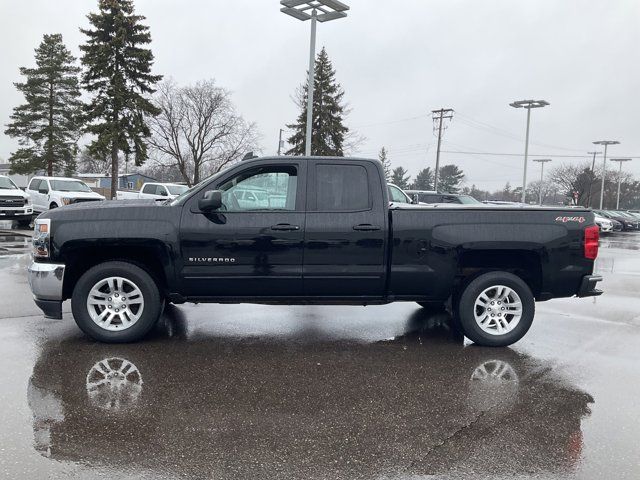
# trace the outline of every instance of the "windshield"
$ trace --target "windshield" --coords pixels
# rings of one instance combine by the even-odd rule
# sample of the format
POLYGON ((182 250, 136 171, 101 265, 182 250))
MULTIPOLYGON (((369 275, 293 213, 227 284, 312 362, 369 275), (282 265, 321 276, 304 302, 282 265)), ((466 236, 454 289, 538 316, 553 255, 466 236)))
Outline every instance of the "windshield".
POLYGON ((166 187, 169 192, 169 194, 174 195, 180 195, 184 193, 190 189, 186 186, 180 185, 166 185, 166 187))
POLYGON ((481 202, 470 196, 466 195, 462 195, 458 197, 461 204, 480 204, 481 202))
POLYGON ((12 180, 7 177, 0 177, 0 189, 10 189, 8 190, 18 189, 18 188, 12 181, 12 180))
POLYGON ((72 180, 51 180, 50 182, 53 190, 65 192, 93 192, 87 185, 80 181, 72 180))

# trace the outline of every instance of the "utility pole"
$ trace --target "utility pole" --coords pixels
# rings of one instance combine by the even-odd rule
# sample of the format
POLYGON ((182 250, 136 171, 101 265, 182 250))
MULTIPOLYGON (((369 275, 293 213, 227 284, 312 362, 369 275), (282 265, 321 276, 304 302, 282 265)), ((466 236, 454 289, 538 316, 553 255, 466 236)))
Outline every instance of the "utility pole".
POLYGON ((434 134, 437 129, 437 135, 438 139, 437 146, 436 163, 434 177, 434 189, 437 193, 438 189, 439 169, 441 142, 443 131, 443 120, 452 120, 454 109, 443 109, 432 111, 432 116, 434 123, 434 134))
POLYGON ((602 210, 603 208, 604 194, 606 170, 607 149, 609 145, 613 145, 620 144, 620 141, 606 140, 597 141, 592 143, 598 145, 604 145, 603 166, 600 197, 600 202, 599 209, 602 210))
POLYGON ((283 145, 282 134, 283 134, 283 130, 282 127, 279 131, 279 139, 278 144, 277 155, 280 156, 283 145))
POLYGON ((594 151, 595 152, 586 152, 589 154, 593 155, 591 170, 592 178, 589 185, 589 188, 586 207, 589 208, 591 207, 591 202, 592 188, 593 180, 595 177, 595 165, 596 155, 602 154, 602 152, 598 152, 594 151))
POLYGON ((539 205, 542 205, 543 197, 543 188, 544 168, 544 164, 553 160, 551 159, 534 159, 533 161, 541 164, 541 174, 540 178, 539 195, 539 205))
POLYGON ((621 185, 622 176, 621 175, 623 162, 630 161, 633 159, 629 158, 615 158, 617 159, 612 159, 609 161, 615 162, 619 162, 618 184, 617 193, 616 210, 619 210, 620 199, 621 185))
POLYGON ((527 174, 528 156, 529 140, 530 124, 531 108, 541 108, 549 105, 549 102, 542 100, 522 100, 510 103, 509 105, 514 108, 525 108, 527 112, 526 132, 525 143, 524 161, 523 180, 521 202, 526 204, 526 186, 527 174))

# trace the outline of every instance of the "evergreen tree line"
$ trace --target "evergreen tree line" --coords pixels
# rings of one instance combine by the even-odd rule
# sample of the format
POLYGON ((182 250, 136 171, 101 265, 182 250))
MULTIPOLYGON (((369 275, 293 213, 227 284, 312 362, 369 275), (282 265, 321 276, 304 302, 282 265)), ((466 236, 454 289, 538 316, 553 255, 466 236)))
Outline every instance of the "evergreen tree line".
MULTIPOLYGON (((20 148, 9 157, 13 172, 27 174, 42 170, 49 174, 70 174, 76 170, 77 144, 82 134, 90 134, 92 139, 88 151, 95 157, 110 157, 112 177, 117 177, 119 155, 133 156, 136 165, 142 165, 148 157, 146 140, 151 134, 146 118, 159 114, 159 110, 148 97, 155 92, 154 86, 163 77, 152 74, 153 54, 147 46, 151 41, 149 29, 143 22, 145 17, 135 14, 133 0, 98 0, 98 13, 90 13, 87 17, 91 28, 80 29, 87 39, 80 47, 82 69, 76 65, 76 60, 65 45, 61 34, 45 35, 35 52, 35 68, 20 68, 24 81, 14 85, 24 95, 25 103, 15 108, 4 133, 18 139, 20 148), (87 94, 89 100, 85 103, 80 101, 82 88, 87 94)), ((112 181, 112 197, 115 197, 116 183, 112 181)))
MULTIPOLYGON (((29 174, 44 171, 48 175, 71 175, 77 171, 110 175, 114 180, 122 170, 122 160, 140 167, 151 157, 145 168, 147 172, 166 180, 179 181, 192 185, 242 157, 246 152, 258 149, 257 125, 245 121, 232 104, 230 92, 216 85, 214 79, 183 86, 152 72, 154 58, 149 46, 152 37, 142 15, 135 14, 133 0, 98 0, 98 11, 87 16, 91 27, 81 30, 85 37, 79 62, 65 45, 61 34, 46 34, 35 52, 35 67, 19 69, 24 80, 14 85, 24 95, 24 103, 15 108, 5 131, 6 135, 18 139, 19 147, 9 158, 14 173, 29 174), (79 150, 78 143, 85 134, 91 139, 86 148, 79 150), (88 101, 81 101, 83 91, 88 101)), ((335 78, 335 71, 324 47, 317 56, 315 67, 312 155, 345 156, 359 141, 344 124, 346 109, 343 90, 335 78)), ((291 129, 289 155, 304 155, 306 141, 307 87, 306 83, 298 89, 297 97, 300 113, 295 122, 287 126, 291 129)), ((112 181, 111 196, 115 197, 118 182, 112 181)))

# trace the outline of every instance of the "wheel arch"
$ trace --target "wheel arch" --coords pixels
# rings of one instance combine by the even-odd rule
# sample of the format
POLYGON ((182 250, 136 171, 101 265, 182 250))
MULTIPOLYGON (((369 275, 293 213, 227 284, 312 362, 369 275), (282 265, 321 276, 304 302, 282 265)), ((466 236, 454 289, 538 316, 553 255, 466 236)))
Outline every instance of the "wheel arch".
POLYGON ((542 260, 539 253, 531 250, 491 250, 464 250, 459 258, 456 285, 455 291, 461 291, 472 281, 482 274, 494 271, 502 271, 514 274, 523 280, 528 286, 536 299, 542 291, 543 276, 542 271, 542 260))
POLYGON ((66 245, 61 254, 66 266, 63 287, 63 299, 71 298, 75 286, 82 275, 89 269, 99 264, 112 261, 120 261, 130 263, 139 267, 144 270, 155 280, 162 295, 166 296, 169 288, 171 265, 166 247, 159 242, 154 242, 142 244, 125 244, 118 243, 118 245, 96 242, 78 242, 66 245))

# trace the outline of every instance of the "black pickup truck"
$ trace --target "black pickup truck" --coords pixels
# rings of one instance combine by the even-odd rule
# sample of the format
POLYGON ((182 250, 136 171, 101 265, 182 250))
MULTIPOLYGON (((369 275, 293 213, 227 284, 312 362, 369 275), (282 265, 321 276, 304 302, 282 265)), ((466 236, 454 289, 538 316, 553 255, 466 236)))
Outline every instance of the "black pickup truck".
POLYGON ((476 205, 428 206, 390 203, 381 163, 375 160, 313 157, 281 157, 245 160, 209 178, 177 198, 162 204, 151 201, 110 201, 72 205, 43 213, 35 222, 33 261, 29 267, 29 282, 37 304, 48 318, 62 318, 62 301, 70 298, 74 320, 87 335, 103 342, 130 342, 142 338, 157 321, 166 302, 186 302, 368 305, 410 300, 425 307, 451 305, 457 326, 476 344, 502 347, 521 339, 533 322, 535 302, 561 297, 600 295, 595 285, 602 278, 592 273, 598 250, 598 229, 590 210, 476 205))

